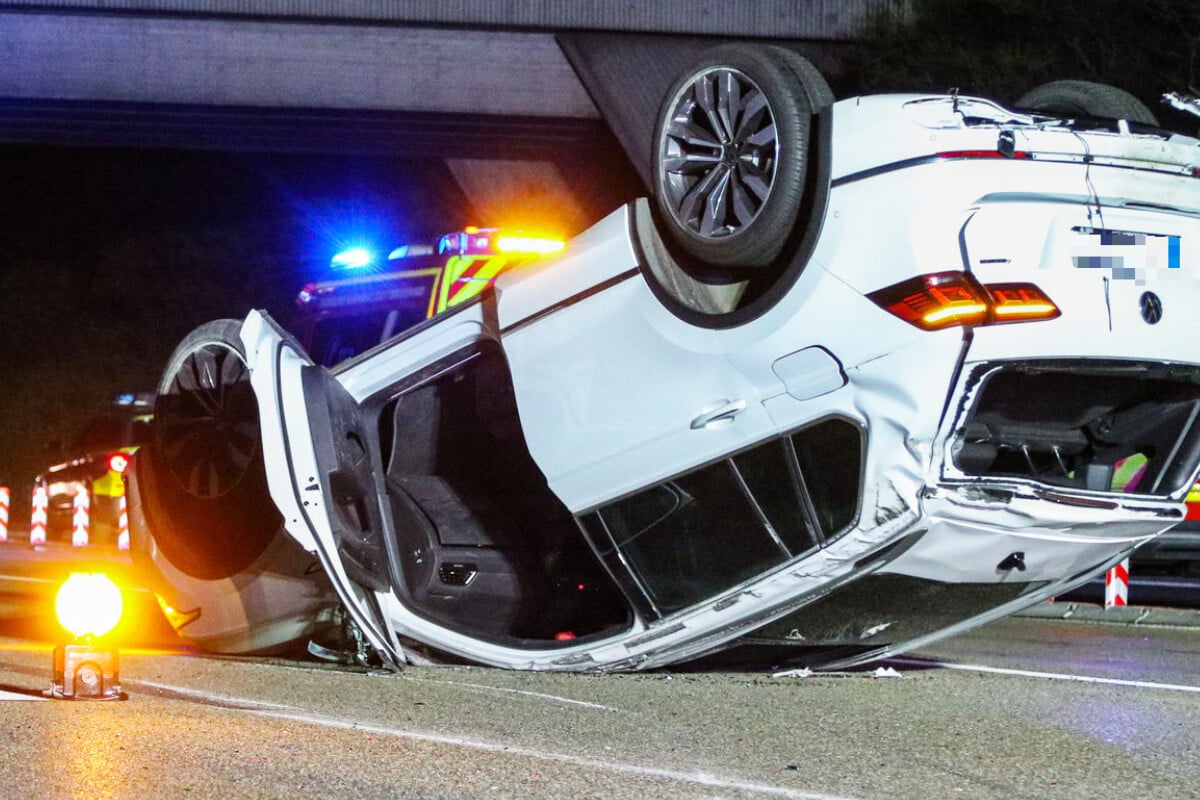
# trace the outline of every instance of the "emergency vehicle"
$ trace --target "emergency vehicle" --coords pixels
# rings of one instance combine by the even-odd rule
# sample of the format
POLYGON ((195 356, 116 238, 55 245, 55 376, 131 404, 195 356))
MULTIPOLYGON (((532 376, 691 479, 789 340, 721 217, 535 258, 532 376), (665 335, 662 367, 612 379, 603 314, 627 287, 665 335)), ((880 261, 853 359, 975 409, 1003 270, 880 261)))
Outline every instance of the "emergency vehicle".
POLYGON ((48 500, 46 536, 49 540, 91 544, 116 545, 119 533, 120 502, 124 494, 124 474, 135 450, 148 439, 150 422, 153 416, 153 394, 144 392, 119 394, 104 411, 92 417, 77 431, 66 448, 58 451, 58 462, 35 477, 35 489, 44 488, 48 500), (79 499, 85 500, 82 522, 77 523, 79 499))
POLYGON ((475 298, 505 271, 563 249, 563 240, 471 226, 461 231, 444 234, 433 243, 404 244, 393 249, 381 266, 366 248, 351 248, 336 255, 330 264, 338 276, 306 285, 299 293, 291 329, 317 364, 328 366, 344 361, 435 315, 475 298))

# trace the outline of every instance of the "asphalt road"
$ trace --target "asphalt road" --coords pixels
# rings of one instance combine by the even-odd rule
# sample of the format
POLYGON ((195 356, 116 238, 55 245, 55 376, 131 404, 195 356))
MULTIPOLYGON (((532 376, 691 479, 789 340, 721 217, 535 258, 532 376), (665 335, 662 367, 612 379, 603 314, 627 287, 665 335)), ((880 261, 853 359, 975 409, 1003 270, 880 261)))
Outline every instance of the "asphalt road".
POLYGON ((120 663, 127 702, 46 700, 53 644, 64 636, 38 597, 0 596, 0 798, 56 797, 135 798, 209 797, 248 798, 820 798, 1187 798, 1200 796, 1200 628, 1195 616, 1134 610, 1109 616, 1095 607, 1048 603, 1036 616, 1008 619, 887 664, 897 675, 878 678, 872 670, 806 676, 785 670, 675 671, 609 676, 513 673, 483 668, 416 668, 380 675, 315 662, 201 657, 182 649, 144 594, 134 593, 120 663))
POLYGON ((0 720, 6 758, 0 761, 0 796, 354 798, 759 798, 995 798, 1196 797, 1200 787, 1200 630, 1021 618, 1006 620, 891 665, 900 677, 875 677, 871 671, 802 677, 763 672, 674 672, 606 676, 527 674, 479 668, 411 668, 386 676, 310 663, 200 657, 166 649, 123 651, 120 675, 127 702, 42 700, 50 679, 50 642, 0 639, 0 720))

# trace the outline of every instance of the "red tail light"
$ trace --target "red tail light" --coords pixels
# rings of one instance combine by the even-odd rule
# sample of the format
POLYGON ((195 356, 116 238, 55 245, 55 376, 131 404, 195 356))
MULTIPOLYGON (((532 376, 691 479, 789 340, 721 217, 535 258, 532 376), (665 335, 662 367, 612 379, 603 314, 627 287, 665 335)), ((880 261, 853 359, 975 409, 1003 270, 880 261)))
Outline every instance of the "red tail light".
POLYGON ((874 292, 867 296, 886 310, 922 330, 938 330, 954 326, 977 325, 1049 319, 1059 316, 1061 312, 1049 297, 1034 284, 1016 283, 982 285, 966 272, 943 272, 917 277, 874 292))
POLYGON ((123 473, 127 468, 131 459, 128 453, 118 452, 109 455, 107 459, 107 465, 109 470, 118 473, 123 473))
POLYGON ((958 325, 977 324, 985 321, 988 313, 987 295, 980 285, 964 272, 945 272, 918 277, 872 293, 870 298, 885 309, 904 320, 924 330, 935 330, 958 325))
POLYGON ((1022 321, 1054 318, 1060 316, 1061 312, 1049 297, 1034 284, 989 284, 986 288, 993 301, 992 312, 994 322, 1022 321))

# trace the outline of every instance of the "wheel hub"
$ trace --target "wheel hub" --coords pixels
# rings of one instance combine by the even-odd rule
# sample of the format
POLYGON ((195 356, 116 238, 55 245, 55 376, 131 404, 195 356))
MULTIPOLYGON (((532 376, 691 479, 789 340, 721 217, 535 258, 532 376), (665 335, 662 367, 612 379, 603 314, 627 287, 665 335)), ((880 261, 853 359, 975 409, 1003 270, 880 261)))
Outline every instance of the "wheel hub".
POLYGON ((774 114, 762 90, 747 75, 729 67, 716 67, 698 74, 678 92, 671 117, 662 132, 659 184, 671 213, 683 228, 703 238, 720 238, 737 233, 758 216, 774 184, 778 147, 774 114))

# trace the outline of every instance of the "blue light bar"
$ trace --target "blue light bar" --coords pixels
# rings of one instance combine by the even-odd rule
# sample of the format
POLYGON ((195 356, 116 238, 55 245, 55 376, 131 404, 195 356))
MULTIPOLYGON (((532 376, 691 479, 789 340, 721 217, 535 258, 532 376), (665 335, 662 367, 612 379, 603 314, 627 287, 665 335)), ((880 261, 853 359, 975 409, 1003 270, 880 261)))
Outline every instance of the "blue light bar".
POLYGON ((374 257, 370 250, 364 247, 351 247, 336 254, 331 261, 331 267, 337 269, 360 269, 373 263, 374 257))

